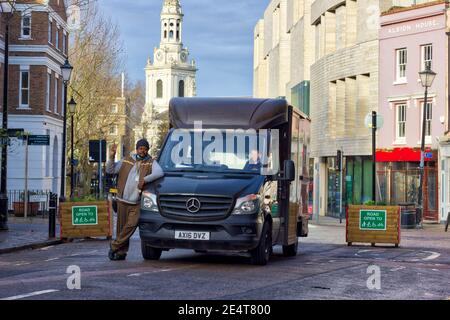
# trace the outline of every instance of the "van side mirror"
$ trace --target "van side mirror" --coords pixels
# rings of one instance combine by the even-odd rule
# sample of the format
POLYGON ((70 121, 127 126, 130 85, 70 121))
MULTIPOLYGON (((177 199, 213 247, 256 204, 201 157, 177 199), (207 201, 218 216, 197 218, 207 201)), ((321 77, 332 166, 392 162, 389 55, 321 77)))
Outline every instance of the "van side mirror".
POLYGON ((284 180, 288 181, 290 182, 295 181, 295 163, 291 160, 285 160, 284 165, 284 180))

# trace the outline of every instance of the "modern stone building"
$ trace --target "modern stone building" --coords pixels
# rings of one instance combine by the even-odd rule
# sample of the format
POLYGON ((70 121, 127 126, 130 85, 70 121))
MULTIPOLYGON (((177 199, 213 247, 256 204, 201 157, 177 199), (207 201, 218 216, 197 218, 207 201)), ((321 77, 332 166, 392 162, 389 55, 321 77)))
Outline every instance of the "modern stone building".
MULTIPOLYGON (((60 188, 61 160, 63 121, 63 84, 60 67, 65 63, 68 51, 68 29, 65 2, 61 0, 38 1, 24 0, 15 2, 13 17, 10 23, 9 74, 8 109, 9 114, 8 121, 8 128, 22 129, 32 135, 50 135, 50 146, 29 147, 29 190, 48 190, 58 193, 60 188)), ((8 190, 24 190, 24 147, 19 140, 14 138, 8 150, 8 190)), ((4 48, 4 35, 6 16, 10 13, 4 12, 1 19, 2 23, 0 35, 0 53, 4 48)), ((4 54, 0 54, 0 61, 2 65, 0 72, 0 83, 3 84, 3 72, 4 54)), ((3 104, 3 90, 0 90, 0 104, 3 104)))
POLYGON ((264 18, 258 21, 254 31, 254 97, 284 97, 306 114, 309 115, 310 66, 314 58, 313 29, 310 23, 311 0, 272 0, 265 11, 264 18))
POLYGON ((373 179, 371 131, 365 127, 364 118, 373 111, 378 111, 379 103, 379 81, 385 81, 379 78, 379 61, 384 57, 379 57, 379 43, 380 13, 394 7, 408 7, 419 1, 361 0, 317 0, 312 4, 311 21, 314 27, 315 59, 311 69, 311 96, 312 140, 311 153, 315 160, 314 186, 315 194, 314 212, 324 215, 341 216, 341 197, 344 204, 360 204, 372 199, 372 183, 373 179), (336 169, 337 151, 342 150, 344 157, 343 178, 336 169))
POLYGON ((254 35, 254 97, 285 97, 290 103, 309 115, 312 121, 311 134, 311 156, 314 160, 314 214, 337 216, 341 215, 341 195, 343 204, 360 204, 372 199, 372 164, 371 131, 365 127, 364 121, 367 114, 378 110, 379 102, 379 49, 378 34, 380 26, 380 13, 394 7, 408 7, 415 3, 430 2, 422 0, 272 0, 266 10, 264 16, 256 25, 254 35), (336 171, 338 149, 344 153, 344 178, 336 171))

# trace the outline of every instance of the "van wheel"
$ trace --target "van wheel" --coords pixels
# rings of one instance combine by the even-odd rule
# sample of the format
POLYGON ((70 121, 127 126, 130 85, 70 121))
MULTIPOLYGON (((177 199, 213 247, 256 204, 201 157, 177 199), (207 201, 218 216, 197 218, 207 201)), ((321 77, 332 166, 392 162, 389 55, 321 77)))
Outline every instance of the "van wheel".
POLYGON ((141 241, 141 247, 142 255, 145 260, 159 260, 160 258, 162 253, 162 249, 154 248, 149 246, 146 241, 141 241))
POLYGON ((286 246, 283 246, 283 255, 286 257, 293 257, 297 255, 298 247, 298 237, 296 241, 294 244, 286 246))
POLYGON ((258 265, 263 266, 267 265, 271 255, 272 251, 272 231, 269 223, 266 222, 263 228, 260 241, 258 245, 255 249, 251 250, 251 261, 253 265, 258 265))

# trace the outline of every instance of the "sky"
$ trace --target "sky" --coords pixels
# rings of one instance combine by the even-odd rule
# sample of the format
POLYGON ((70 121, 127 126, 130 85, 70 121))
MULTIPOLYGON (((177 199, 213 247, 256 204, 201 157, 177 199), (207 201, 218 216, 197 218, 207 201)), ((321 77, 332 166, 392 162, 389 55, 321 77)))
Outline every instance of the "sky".
MULTIPOLYGON (((199 70, 197 74, 197 96, 252 96, 253 78, 253 36, 254 28, 258 20, 263 17, 264 11, 271 0, 180 0, 184 14, 183 29, 183 45, 189 49, 191 59, 195 59, 199 70)), ((151 56, 153 62, 153 48, 159 46, 160 40, 160 16, 163 0, 98 0, 99 5, 105 15, 111 18, 119 27, 126 54, 126 70, 132 81, 145 80, 144 68, 148 57, 151 56)))

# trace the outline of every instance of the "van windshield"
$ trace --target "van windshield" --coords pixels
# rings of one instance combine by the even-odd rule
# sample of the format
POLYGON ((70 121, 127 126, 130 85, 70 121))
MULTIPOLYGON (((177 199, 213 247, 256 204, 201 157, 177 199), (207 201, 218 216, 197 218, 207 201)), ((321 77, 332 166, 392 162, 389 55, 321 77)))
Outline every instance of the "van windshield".
POLYGON ((170 133, 166 144, 159 157, 159 163, 165 172, 187 171, 200 172, 223 172, 253 174, 260 174, 271 165, 271 154, 268 150, 268 138, 270 135, 267 130, 261 130, 258 132, 254 130, 184 130, 178 129, 171 132, 170 133))

